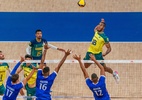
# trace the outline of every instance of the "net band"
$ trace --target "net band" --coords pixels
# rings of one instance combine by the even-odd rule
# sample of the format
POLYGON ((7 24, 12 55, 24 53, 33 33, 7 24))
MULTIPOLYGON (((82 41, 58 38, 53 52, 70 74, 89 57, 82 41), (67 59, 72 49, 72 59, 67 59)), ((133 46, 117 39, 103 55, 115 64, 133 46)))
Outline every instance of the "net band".
MULTIPOLYGON (((142 60, 97 60, 101 63, 142 63, 142 60)), ((9 63, 17 63, 20 61, 18 60, 0 60, 0 63, 4 62, 9 63)), ((24 63, 40 63, 40 60, 29 60, 31 61, 25 60, 24 63)), ((45 63, 58 63, 61 61, 59 60, 45 60, 45 63)), ((63 63, 78 63, 78 61, 76 60, 67 60, 63 63)), ((89 60, 80 60, 84 63, 95 63, 93 61, 89 60)))

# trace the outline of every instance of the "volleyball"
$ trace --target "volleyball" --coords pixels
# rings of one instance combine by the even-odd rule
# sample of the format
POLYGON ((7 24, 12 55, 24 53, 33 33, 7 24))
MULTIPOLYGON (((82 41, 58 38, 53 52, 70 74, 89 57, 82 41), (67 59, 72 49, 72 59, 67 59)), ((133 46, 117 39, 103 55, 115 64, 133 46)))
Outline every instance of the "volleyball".
POLYGON ((84 7, 86 4, 85 0, 80 0, 79 2, 78 0, 78 4, 80 7, 84 7))

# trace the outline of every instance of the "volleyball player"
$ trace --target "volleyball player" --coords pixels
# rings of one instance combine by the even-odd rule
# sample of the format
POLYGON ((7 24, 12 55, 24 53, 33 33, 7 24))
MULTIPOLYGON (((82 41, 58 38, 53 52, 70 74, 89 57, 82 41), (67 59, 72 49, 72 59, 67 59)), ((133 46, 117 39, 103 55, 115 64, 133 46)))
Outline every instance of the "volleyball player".
MULTIPOLYGON (((3 95, 5 91, 4 81, 6 77, 6 72, 8 71, 10 74, 10 71, 8 63, 4 62, 0 62, 0 95, 3 95)), ((4 60, 5 58, 3 53, 2 52, 1 50, 0 53, 0 60, 4 60)))
POLYGON ((21 88, 23 88, 26 84, 27 82, 31 77, 34 73, 35 72, 35 68, 33 68, 33 69, 29 75, 25 78, 24 79, 21 83, 19 80, 19 75, 14 73, 16 73, 16 71, 20 65, 24 60, 24 59, 22 56, 20 62, 17 63, 11 72, 9 77, 8 78, 6 82, 6 89, 2 100, 16 100, 18 94, 21 88))
MULTIPOLYGON (((37 71, 35 71, 31 78, 30 78, 25 86, 25 88, 27 92, 28 99, 26 100, 32 100, 32 98, 30 97, 35 96, 36 90, 36 83, 37 71)), ((24 73, 24 77, 26 78, 31 72, 33 68, 32 66, 38 67, 37 66, 37 64, 33 63, 34 64, 30 63, 24 63, 21 65, 22 66, 18 68, 17 73, 18 75, 23 69, 24 73)), ((27 54, 25 56, 25 60, 29 61, 32 60, 32 56, 27 54)), ((22 92, 21 90, 20 93, 22 92)))
POLYGON ((60 69, 62 65, 66 59, 68 55, 69 55, 71 51, 69 50, 65 51, 65 55, 64 56, 60 62, 55 69, 54 72, 53 71, 50 75, 50 69, 49 67, 44 65, 44 63, 46 52, 48 48, 48 47, 44 50, 40 65, 39 64, 39 68, 37 73, 36 88, 36 98, 37 96, 36 100, 49 100, 53 99, 51 97, 50 91, 52 90, 50 90, 53 84, 58 72, 59 72, 60 69))
POLYGON ((110 97, 106 88, 106 84, 105 81, 106 79, 105 74, 104 67, 98 62, 97 61, 93 54, 89 54, 91 60, 94 61, 99 68, 100 70, 100 77, 99 79, 96 73, 94 73, 91 75, 91 79, 90 79, 88 74, 82 62, 81 61, 81 56, 74 55, 73 58, 76 59, 79 63, 82 71, 86 80, 86 83, 88 87, 89 87, 92 92, 95 99, 96 100, 110 100, 110 97))
POLYGON ((43 51, 43 48, 44 44, 49 44, 47 45, 53 49, 65 52, 65 50, 61 48, 59 48, 48 43, 47 42, 46 40, 42 38, 42 32, 39 28, 38 30, 36 30, 35 34, 36 38, 34 40, 30 41, 30 42, 27 48, 26 49, 26 53, 32 56, 33 58, 33 60, 41 60, 43 51))
MULTIPOLYGON (((97 60, 104 60, 103 56, 105 56, 111 52, 111 45, 110 45, 108 37, 106 36, 104 32, 105 26, 106 25, 104 19, 101 19, 101 22, 95 27, 94 31, 95 33, 91 43, 89 47, 85 57, 84 60, 90 60, 90 58, 89 54, 93 54, 97 60), (102 53, 103 49, 103 47, 104 45, 107 49, 105 53, 104 54, 102 53)), ((113 71, 110 67, 107 67, 105 63, 100 63, 104 66, 104 70, 107 72, 111 73, 115 79, 118 84, 119 81, 119 76, 117 71, 113 71)), ((85 68, 88 68, 91 64, 92 63, 84 63, 85 68)))

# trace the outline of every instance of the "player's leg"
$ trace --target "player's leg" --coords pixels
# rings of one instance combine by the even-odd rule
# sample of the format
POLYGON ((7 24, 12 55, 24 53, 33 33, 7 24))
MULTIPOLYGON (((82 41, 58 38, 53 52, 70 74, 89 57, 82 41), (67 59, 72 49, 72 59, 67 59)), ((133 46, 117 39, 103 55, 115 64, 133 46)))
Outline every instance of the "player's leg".
MULTIPOLYGON (((113 71, 110 67, 106 66, 106 64, 105 63, 101 63, 101 64, 104 68, 105 71, 111 74, 112 74, 118 84, 119 81, 119 76, 117 71, 113 71)), ((100 54, 95 54, 96 59, 99 60, 104 60, 104 59, 102 55, 102 53, 98 53, 100 54)))
POLYGON ((5 88, 3 84, 0 86, 0 95, 3 95, 5 91, 5 88))
MULTIPOLYGON (((93 54, 91 52, 87 52, 86 55, 83 60, 90 60, 90 58, 89 54, 93 54)), ((84 63, 85 68, 87 68, 93 63, 84 63)))
POLYGON ((27 95, 29 98, 26 99, 28 100, 33 100, 31 97, 36 95, 36 87, 31 88, 27 85, 29 84, 26 84, 25 89, 26 87, 27 95))

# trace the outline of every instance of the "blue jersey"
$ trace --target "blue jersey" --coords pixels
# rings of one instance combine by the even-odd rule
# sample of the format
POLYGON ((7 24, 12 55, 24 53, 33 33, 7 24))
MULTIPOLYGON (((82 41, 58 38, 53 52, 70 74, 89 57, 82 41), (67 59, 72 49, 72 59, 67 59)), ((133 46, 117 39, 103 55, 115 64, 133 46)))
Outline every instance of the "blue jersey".
POLYGON ((50 90, 55 79, 57 75, 58 74, 54 71, 53 73, 46 77, 43 76, 42 71, 40 68, 37 73, 36 86, 36 98, 37 96, 36 100, 51 100, 51 98, 50 91, 52 90, 50 90))
POLYGON ((6 83, 6 90, 3 97, 3 100, 16 100, 18 94, 21 88, 23 88, 23 86, 24 86, 22 82, 21 82, 17 84, 12 84, 11 77, 12 76, 9 76, 6 83))
POLYGON ((93 93, 95 100, 110 100, 110 97, 107 91, 105 81, 105 76, 100 76, 100 78, 98 82, 99 83, 94 84, 89 78, 86 79, 86 83, 90 89, 93 93))
POLYGON ((41 39, 41 41, 39 42, 35 39, 31 41, 30 42, 29 46, 31 47, 31 55, 33 58, 33 60, 41 60, 42 56, 43 47, 44 43, 48 43, 47 42, 45 39, 41 39))

